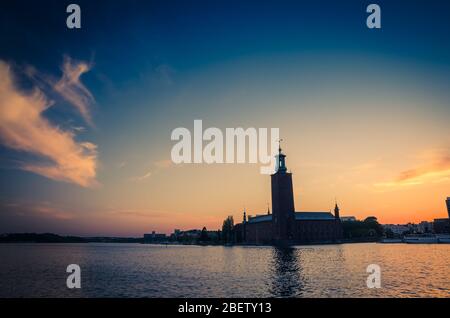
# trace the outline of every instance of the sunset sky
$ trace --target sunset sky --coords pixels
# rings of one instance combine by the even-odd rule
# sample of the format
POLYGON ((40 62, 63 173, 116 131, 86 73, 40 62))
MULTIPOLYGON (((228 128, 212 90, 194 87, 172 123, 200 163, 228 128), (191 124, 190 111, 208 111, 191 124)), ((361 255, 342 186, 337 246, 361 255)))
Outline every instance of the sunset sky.
POLYGON ((374 215, 383 223, 407 223, 446 217, 445 199, 450 193, 450 28, 449 1, 376 1, 382 9, 382 28, 378 30, 366 28, 366 6, 372 2, 356 0, 332 1, 171 1, 78 1, 82 14, 82 29, 69 31, 66 26, 66 6, 75 1, 17 1, 0 3, 0 233, 19 232, 50 232, 75 235, 139 236, 152 230, 169 233, 176 229, 208 228, 218 229, 228 214, 240 222, 244 206, 249 214, 264 214, 270 201, 270 176, 260 174, 260 164, 173 164, 170 155, 174 143, 170 138, 173 128, 185 127, 192 131, 195 119, 203 119, 203 127, 279 128, 289 169, 293 174, 296 211, 329 211, 337 198, 342 215, 363 218, 374 215))

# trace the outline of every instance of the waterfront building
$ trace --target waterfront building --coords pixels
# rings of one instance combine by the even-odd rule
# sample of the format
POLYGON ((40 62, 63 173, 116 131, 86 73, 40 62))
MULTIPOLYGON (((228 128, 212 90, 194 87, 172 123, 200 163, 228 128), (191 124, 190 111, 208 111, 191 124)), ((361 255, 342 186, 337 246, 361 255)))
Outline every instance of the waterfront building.
POLYGON ((410 233, 411 232, 411 228, 410 224, 403 225, 401 224, 384 224, 383 227, 385 231, 388 230, 392 231, 392 233, 396 236, 402 236, 406 233, 410 233))
POLYGON ((418 224, 418 232, 421 233, 425 234, 426 233, 432 233, 433 231, 433 222, 423 221, 418 224))
POLYGON ((311 243, 326 243, 339 242, 343 236, 342 224, 339 215, 340 210, 336 202, 334 209, 334 215, 330 212, 325 211, 317 212, 295 212, 292 177, 292 173, 287 171, 285 156, 280 147, 277 157, 275 173, 271 175, 272 214, 270 211, 253 217, 248 216, 244 210, 243 222, 235 226, 236 235, 236 239, 240 242, 248 244, 264 244, 285 245, 311 243))
POLYGON ((434 233, 439 234, 445 234, 450 233, 450 220, 447 218, 440 218, 438 219, 434 219, 433 226, 434 233))
POLYGON ((144 239, 144 243, 154 243, 163 242, 167 240, 167 238, 166 234, 161 234, 157 233, 154 231, 153 230, 151 234, 144 234, 143 239, 144 239))

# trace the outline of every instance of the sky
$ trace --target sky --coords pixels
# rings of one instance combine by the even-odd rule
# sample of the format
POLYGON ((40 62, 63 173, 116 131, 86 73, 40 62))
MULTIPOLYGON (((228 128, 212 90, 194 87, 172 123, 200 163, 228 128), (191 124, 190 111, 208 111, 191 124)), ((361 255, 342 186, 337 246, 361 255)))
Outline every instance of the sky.
POLYGON ((193 130, 194 120, 202 119, 204 128, 279 128, 288 168, 293 174, 296 211, 330 211, 337 199, 343 216, 355 216, 360 219, 374 215, 382 223, 408 223, 447 217, 445 200, 450 194, 450 27, 449 1, 375 1, 381 8, 381 29, 368 29, 366 23, 368 1, 355 0, 281 1, 222 0, 164 1, 77 1, 81 8, 81 29, 68 29, 66 7, 75 1, 18 1, 0 3, 0 233, 25 232, 51 232, 66 235, 140 236, 151 231, 170 233, 173 229, 220 228, 224 217, 231 215, 240 222, 244 207, 250 215, 265 213, 270 202, 270 177, 260 173, 259 164, 174 164, 171 159, 171 132, 180 126, 193 130))

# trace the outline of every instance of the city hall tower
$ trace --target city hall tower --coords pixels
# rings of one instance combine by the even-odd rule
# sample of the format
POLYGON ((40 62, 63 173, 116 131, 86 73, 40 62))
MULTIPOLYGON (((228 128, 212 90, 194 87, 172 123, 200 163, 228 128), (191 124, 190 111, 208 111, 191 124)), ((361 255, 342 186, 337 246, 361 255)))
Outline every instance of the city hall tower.
POLYGON ((285 157, 287 156, 282 153, 281 145, 279 145, 279 150, 276 159, 275 173, 271 175, 272 210, 273 220, 273 243, 277 245, 289 245, 295 238, 295 212, 293 192, 292 174, 287 172, 286 162, 285 157))

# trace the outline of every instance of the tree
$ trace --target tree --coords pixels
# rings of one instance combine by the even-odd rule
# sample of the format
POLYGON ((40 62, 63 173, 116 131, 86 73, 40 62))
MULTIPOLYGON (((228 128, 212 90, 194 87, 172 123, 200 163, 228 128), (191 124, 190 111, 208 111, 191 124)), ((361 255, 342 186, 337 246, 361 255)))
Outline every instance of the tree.
MULTIPOLYGON (((373 231, 376 233, 376 236, 381 237, 383 234, 383 230, 382 226, 378 223, 377 218, 372 216, 373 217, 367 217, 364 221, 364 222, 370 233, 373 233, 373 231), (372 231, 370 231, 371 229, 372 231)), ((375 235, 371 235, 369 236, 373 236, 375 235)))
POLYGON ((202 231, 201 232, 200 238, 200 242, 204 242, 209 241, 209 238, 206 227, 203 227, 202 231))
POLYGON ((232 243, 233 239, 233 235, 234 223, 233 216, 229 216, 223 221, 222 232, 222 236, 224 243, 232 243))
POLYGON ((369 238, 373 239, 374 238, 378 238, 382 237, 383 233, 384 233, 383 228, 378 222, 376 217, 369 217, 362 221, 346 221, 342 222, 344 233, 344 237, 348 239, 364 239, 369 238))

